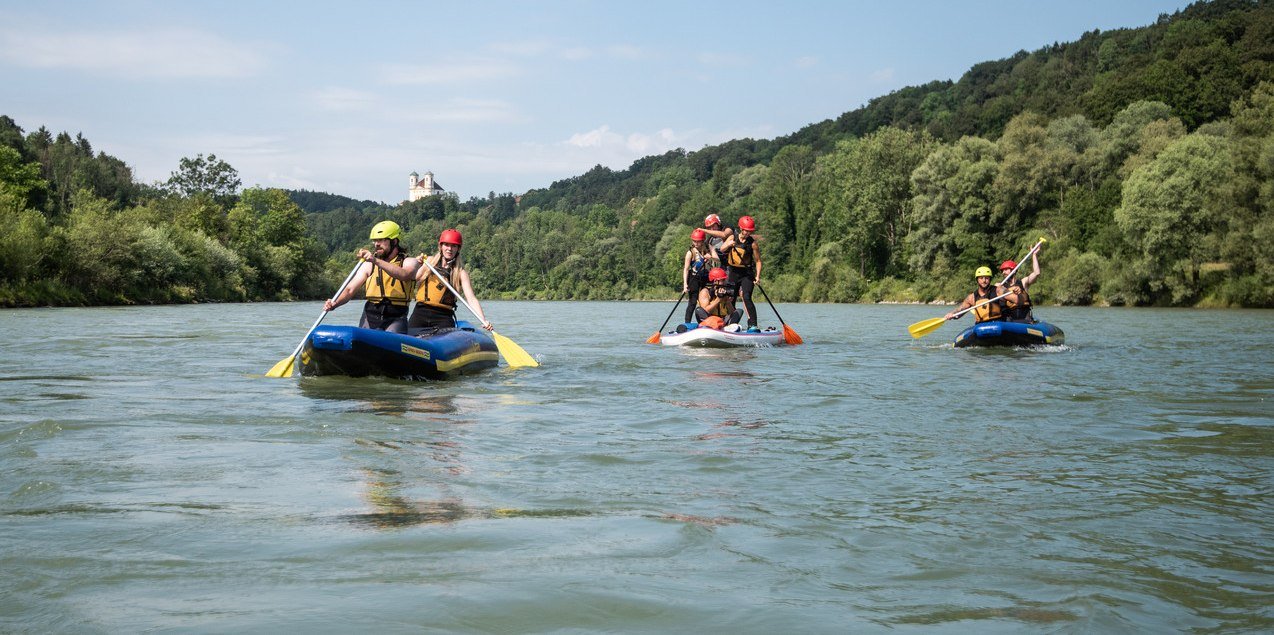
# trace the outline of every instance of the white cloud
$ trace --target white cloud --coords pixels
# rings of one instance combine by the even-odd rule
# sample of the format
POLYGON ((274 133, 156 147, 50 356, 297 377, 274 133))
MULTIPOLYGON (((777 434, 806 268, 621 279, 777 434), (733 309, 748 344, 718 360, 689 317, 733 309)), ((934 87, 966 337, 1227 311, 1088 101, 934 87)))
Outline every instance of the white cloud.
POLYGON ((443 60, 435 63, 414 65, 396 64, 383 66, 379 73, 382 83, 393 85, 438 85, 485 81, 515 76, 520 68, 511 62, 489 60, 443 60))
POLYGON ((604 125, 599 128, 586 132, 573 134, 565 143, 569 145, 582 148, 599 147, 615 144, 622 141, 623 137, 611 131, 608 125, 604 125))
POLYGON ((522 119, 511 104, 500 100, 455 98, 441 104, 427 105, 404 116, 423 122, 484 123, 517 121, 522 119))
POLYGON ((378 103, 378 99, 376 95, 368 92, 339 87, 325 87, 312 92, 310 96, 311 101, 321 109, 336 112, 344 112, 365 111, 370 109, 378 103))
POLYGON ((21 30, 10 27, 0 30, 0 59, 17 66, 47 69, 64 69, 136 78, 239 78, 259 74, 267 64, 266 47, 227 40, 216 35, 194 30, 173 28, 143 31, 97 32, 52 32, 21 30))
POLYGON ((818 65, 820 62, 819 58, 814 56, 804 56, 797 59, 794 64, 797 68, 804 69, 811 68, 818 65))
POLYGON ((558 55, 560 58, 568 61, 581 61, 593 57, 593 51, 585 47, 570 47, 561 49, 558 55))
POLYGON ((607 54, 613 57, 630 60, 640 60, 649 57, 643 49, 635 45, 625 44, 610 45, 606 50, 607 54))
POLYGON ((872 73, 870 77, 871 81, 878 83, 884 83, 891 82, 894 78, 895 69, 891 67, 889 68, 880 69, 872 73))

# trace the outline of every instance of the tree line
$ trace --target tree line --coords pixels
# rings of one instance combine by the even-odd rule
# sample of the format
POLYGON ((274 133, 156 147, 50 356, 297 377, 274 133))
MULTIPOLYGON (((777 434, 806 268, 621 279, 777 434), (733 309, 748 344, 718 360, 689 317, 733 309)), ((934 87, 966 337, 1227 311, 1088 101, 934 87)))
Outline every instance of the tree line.
POLYGON ((211 156, 183 160, 166 184, 137 185, 123 161, 93 151, 84 138, 23 131, 0 117, 0 265, 0 302, 6 305, 302 299, 328 296, 347 272, 372 223, 392 218, 405 228, 404 243, 415 253, 431 250, 442 228, 457 227, 465 234, 465 258, 481 294, 506 298, 620 299, 676 297, 689 232, 711 211, 731 221, 745 213, 757 219, 765 266, 762 284, 775 300, 823 302, 954 300, 968 292, 974 268, 1021 256, 1041 235, 1049 240, 1042 255, 1045 273, 1032 293, 1039 301, 1072 304, 1192 306, 1274 306, 1274 190, 1274 5, 1266 0, 1202 1, 1141 28, 1087 33, 1080 40, 973 66, 959 81, 904 88, 838 117, 773 140, 740 139, 692 152, 678 150, 639 159, 623 171, 603 167, 518 195, 494 192, 462 202, 452 193, 393 206, 324 193, 240 188, 233 168, 211 156))

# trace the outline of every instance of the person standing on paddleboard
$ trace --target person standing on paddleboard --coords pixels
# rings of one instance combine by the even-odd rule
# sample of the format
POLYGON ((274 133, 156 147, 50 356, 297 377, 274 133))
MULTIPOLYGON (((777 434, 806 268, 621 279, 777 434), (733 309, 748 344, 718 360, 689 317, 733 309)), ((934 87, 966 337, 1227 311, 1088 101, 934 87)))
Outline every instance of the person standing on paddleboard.
POLYGON ((759 284, 762 265, 759 248, 755 235, 756 223, 752 217, 746 215, 739 218, 737 233, 732 233, 721 245, 720 254, 729 276, 729 283, 735 287, 747 313, 747 325, 750 331, 758 330, 758 318, 752 298, 754 286, 759 284))
POLYGON ((684 322, 690 323, 693 319, 697 301, 700 292, 709 282, 708 277, 709 271, 713 268, 719 266, 719 258, 717 252, 706 244, 707 233, 702 229, 694 229, 691 233, 692 246, 685 254, 683 265, 683 291, 689 299, 686 306, 684 322))
POLYGON ((373 250, 359 249, 358 258, 364 261, 359 270, 346 286, 338 297, 325 301, 324 310, 331 311, 349 301, 361 284, 366 300, 358 327, 398 333, 408 333, 408 309, 411 300, 414 283, 404 272, 413 270, 421 265, 416 259, 405 256, 405 250, 399 242, 401 227, 394 222, 386 220, 378 223, 372 228, 369 237, 372 241, 373 250))
POLYGON ((704 226, 702 229, 705 233, 706 239, 706 243, 709 249, 718 254, 718 260, 721 246, 726 239, 734 235, 733 229, 724 226, 719 216, 715 213, 709 213, 704 220, 704 226))

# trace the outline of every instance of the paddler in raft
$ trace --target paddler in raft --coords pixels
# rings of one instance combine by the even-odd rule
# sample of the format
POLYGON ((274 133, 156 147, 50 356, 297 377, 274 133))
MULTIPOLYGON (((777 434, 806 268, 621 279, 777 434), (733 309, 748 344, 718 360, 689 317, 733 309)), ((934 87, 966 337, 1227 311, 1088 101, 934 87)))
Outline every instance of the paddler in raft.
POLYGON ((1000 266, 1001 274, 1006 279, 1000 286, 1000 293, 1012 293, 1004 298, 1005 316, 1005 321, 1011 322, 1032 323, 1036 322, 1032 314, 1032 304, 1028 289, 1039 277, 1040 269, 1037 254, 1039 250, 1032 250, 1031 255, 1032 273, 1024 278, 1019 278, 1015 275, 1011 275, 1019 266, 1012 260, 1005 260, 1000 266))
POLYGON ((457 299, 451 289, 456 289, 462 292, 475 315, 487 330, 493 330, 493 324, 486 319, 482 308, 474 293, 469 274, 462 265, 460 255, 463 240, 460 232, 454 229, 447 229, 441 233, 438 242, 439 252, 431 256, 420 255, 422 261, 414 277, 417 285, 416 305, 410 316, 409 326, 413 333, 419 330, 435 330, 443 328, 454 328, 457 299), (434 273, 435 269, 448 279, 450 290, 434 273))
POLYGON ((698 305, 695 311, 695 315, 701 327, 721 329, 730 325, 737 325, 741 317, 741 311, 735 307, 737 289, 728 283, 728 273, 722 267, 715 267, 708 272, 709 285, 699 290, 698 305))
POLYGON ((408 330, 408 312, 414 284, 409 275, 404 275, 405 271, 413 271, 421 265, 418 260, 405 255, 405 250, 399 242, 401 229, 395 222, 386 220, 374 225, 369 236, 373 245, 373 250, 362 249, 358 250, 358 258, 364 261, 355 275, 337 298, 325 301, 324 310, 331 311, 348 302, 361 284, 366 301, 359 324, 360 328, 373 329, 405 334, 408 330))
POLYGON ((1003 294, 999 288, 991 283, 992 271, 988 266, 980 266, 975 272, 977 287, 958 307, 944 316, 945 320, 958 319, 967 308, 975 307, 972 312, 975 317, 975 323, 994 321, 1003 321, 1005 314, 1003 299, 996 297, 1003 294))

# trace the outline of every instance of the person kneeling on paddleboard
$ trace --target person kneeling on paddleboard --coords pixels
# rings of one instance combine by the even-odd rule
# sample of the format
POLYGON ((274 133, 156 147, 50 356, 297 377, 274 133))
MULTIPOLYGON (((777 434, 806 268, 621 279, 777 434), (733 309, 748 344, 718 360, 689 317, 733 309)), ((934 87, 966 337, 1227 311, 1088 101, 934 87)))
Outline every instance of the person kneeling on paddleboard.
POLYGON ((359 270, 336 298, 325 301, 324 310, 331 311, 349 301, 359 286, 363 285, 366 302, 358 327, 405 334, 408 329, 408 309, 414 284, 408 274, 421 265, 416 259, 405 256, 405 249, 399 243, 401 228, 392 221, 381 221, 372 228, 369 236, 373 243, 373 250, 359 249, 358 258, 364 261, 359 270))
POLYGON ((701 326, 712 328, 719 328, 738 323, 742 315, 742 311, 735 308, 737 289, 728 283, 728 274, 722 267, 715 267, 708 272, 709 285, 699 290, 698 306, 695 310, 695 315, 701 326))
POLYGON ((997 296, 1001 295, 996 286, 991 283, 992 270, 988 267, 982 266, 975 271, 975 277, 978 286, 957 308, 944 316, 948 320, 960 317, 961 312, 974 306, 975 323, 994 321, 1003 321, 1004 313, 1002 302, 997 296))

